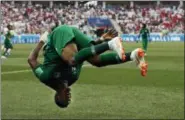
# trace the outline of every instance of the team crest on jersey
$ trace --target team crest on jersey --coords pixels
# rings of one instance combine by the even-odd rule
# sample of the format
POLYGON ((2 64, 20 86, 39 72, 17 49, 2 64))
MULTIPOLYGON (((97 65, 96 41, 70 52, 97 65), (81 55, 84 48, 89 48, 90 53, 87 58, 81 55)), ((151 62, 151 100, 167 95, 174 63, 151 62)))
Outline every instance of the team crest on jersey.
POLYGON ((61 77, 61 73, 59 72, 55 72, 54 75, 55 78, 60 78, 61 77))
POLYGON ((72 67, 72 73, 75 74, 77 73, 77 71, 76 67, 72 67))

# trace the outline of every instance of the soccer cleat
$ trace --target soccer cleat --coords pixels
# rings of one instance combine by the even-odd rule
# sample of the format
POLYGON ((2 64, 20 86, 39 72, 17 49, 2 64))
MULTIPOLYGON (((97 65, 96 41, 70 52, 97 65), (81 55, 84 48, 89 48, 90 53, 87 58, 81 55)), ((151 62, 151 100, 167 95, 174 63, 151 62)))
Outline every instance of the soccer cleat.
POLYGON ((120 59, 124 61, 126 58, 124 49, 122 43, 122 39, 120 37, 116 37, 114 38, 110 41, 108 42, 110 49, 114 51, 119 55, 120 59))
POLYGON ((1 56, 1 59, 7 59, 7 57, 5 56, 1 56))
POLYGON ((71 100, 70 88, 68 87, 68 83, 66 82, 64 82, 61 89, 56 93, 55 98, 55 102, 59 107, 64 108, 68 106, 70 104, 71 100))
POLYGON ((131 58, 136 64, 140 69, 141 73, 142 76, 146 76, 148 67, 148 65, 145 60, 144 58, 145 54, 143 50, 144 49, 138 48, 136 49, 133 51, 132 50, 131 57, 131 58))

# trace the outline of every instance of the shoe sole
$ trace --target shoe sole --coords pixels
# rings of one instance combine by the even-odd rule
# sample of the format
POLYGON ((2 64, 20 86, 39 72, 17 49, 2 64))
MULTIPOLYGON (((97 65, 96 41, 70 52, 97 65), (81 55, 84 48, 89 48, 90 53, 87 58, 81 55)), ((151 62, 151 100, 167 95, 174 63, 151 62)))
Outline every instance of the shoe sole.
POLYGON ((117 51, 119 56, 122 61, 124 61, 126 59, 125 52, 125 51, 122 44, 122 39, 119 37, 116 42, 116 45, 118 50, 117 51))
POLYGON ((144 59, 145 54, 143 50, 140 48, 139 49, 137 52, 136 59, 137 65, 139 65, 141 73, 142 76, 146 76, 147 74, 148 69, 148 65, 144 59))

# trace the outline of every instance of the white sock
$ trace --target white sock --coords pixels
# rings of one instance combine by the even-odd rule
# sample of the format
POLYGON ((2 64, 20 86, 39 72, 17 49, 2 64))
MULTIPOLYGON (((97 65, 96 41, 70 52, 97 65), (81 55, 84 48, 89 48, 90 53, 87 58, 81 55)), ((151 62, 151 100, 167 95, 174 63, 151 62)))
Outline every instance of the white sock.
POLYGON ((136 53, 138 49, 137 47, 136 49, 134 49, 131 53, 130 58, 133 62, 135 59, 135 55, 138 53, 136 53))
POLYGON ((111 43, 111 41, 108 41, 108 45, 111 51, 113 49, 111 43))
POLYGON ((112 39, 113 40, 108 41, 108 43, 110 50, 113 50, 113 44, 112 46, 113 42, 114 41, 116 41, 114 40, 119 38, 116 37, 112 39))
POLYGON ((4 48, 4 52, 8 51, 6 50, 8 49, 4 48))
POLYGON ((10 54, 11 50, 12 49, 8 49, 7 52, 8 53, 10 54))
POLYGON ((132 51, 130 57, 130 58, 133 62, 134 59, 134 55, 135 57, 134 51, 132 51))

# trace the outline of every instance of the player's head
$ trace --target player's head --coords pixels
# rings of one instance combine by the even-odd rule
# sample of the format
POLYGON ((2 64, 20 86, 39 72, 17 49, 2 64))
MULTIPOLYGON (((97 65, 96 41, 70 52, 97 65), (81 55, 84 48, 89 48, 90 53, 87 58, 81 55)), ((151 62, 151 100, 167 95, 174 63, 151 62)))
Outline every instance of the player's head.
POLYGON ((14 27, 12 23, 9 23, 7 26, 8 30, 13 30, 14 27))
POLYGON ((56 22, 50 25, 52 26, 49 28, 51 28, 51 32, 52 31, 57 27, 60 25, 58 21, 56 22))
POLYGON ((146 24, 144 22, 142 25, 143 28, 146 28, 146 24))
POLYGON ((64 91, 60 92, 56 92, 55 96, 54 97, 56 105, 62 108, 66 108, 69 104, 70 103, 70 99, 68 95, 67 97, 64 92, 64 91))

